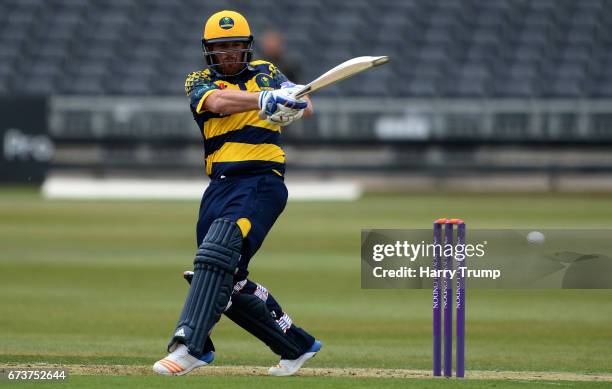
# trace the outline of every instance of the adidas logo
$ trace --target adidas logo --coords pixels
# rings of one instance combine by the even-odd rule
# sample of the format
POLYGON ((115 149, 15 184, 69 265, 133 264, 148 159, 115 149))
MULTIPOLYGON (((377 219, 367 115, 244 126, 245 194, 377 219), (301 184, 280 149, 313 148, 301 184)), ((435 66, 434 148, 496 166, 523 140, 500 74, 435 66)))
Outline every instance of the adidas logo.
POLYGON ((184 337, 185 336, 185 332, 183 328, 181 328, 177 331, 176 331, 174 335, 176 336, 180 336, 184 337))

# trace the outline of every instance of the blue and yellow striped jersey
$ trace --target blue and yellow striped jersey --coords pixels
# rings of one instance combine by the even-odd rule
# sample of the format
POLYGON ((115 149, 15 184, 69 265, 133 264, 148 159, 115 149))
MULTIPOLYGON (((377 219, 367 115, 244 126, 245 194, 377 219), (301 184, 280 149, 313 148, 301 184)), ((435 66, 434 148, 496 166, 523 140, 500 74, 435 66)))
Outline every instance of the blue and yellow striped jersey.
POLYGON ((185 84, 185 91, 190 100, 191 109, 195 120, 198 124, 204 139, 206 173, 212 178, 218 178, 223 175, 258 174, 268 172, 284 175, 285 167, 285 154, 280 145, 281 127, 258 118, 258 110, 227 115, 213 113, 203 109, 203 102, 208 95, 215 90, 229 88, 253 92, 264 90, 278 89, 287 79, 277 67, 267 61, 252 61, 244 71, 237 76, 220 77, 208 69, 194 72, 188 75, 185 84))

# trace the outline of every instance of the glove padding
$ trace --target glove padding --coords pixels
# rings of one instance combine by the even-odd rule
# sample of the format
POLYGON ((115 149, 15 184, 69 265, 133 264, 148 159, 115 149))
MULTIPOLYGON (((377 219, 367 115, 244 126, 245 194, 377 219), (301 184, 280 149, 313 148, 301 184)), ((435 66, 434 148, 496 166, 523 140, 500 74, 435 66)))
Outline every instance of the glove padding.
POLYGON ((261 91, 259 97, 259 107, 268 117, 278 111, 279 107, 284 107, 299 110, 305 109, 308 105, 307 101, 303 99, 296 99, 292 94, 297 90, 298 86, 293 86, 276 90, 268 91, 261 91))
POLYGON ((271 115, 267 116, 267 121, 272 124, 276 124, 282 126, 286 126, 297 120, 301 118, 303 114, 303 109, 294 109, 286 107, 282 105, 278 105, 277 111, 271 115))
MULTIPOLYGON (((275 113, 267 117, 268 122, 273 124, 277 124, 282 126, 286 126, 299 119, 303 116, 303 109, 295 109, 280 105, 275 113)), ((303 85, 297 85, 289 81, 287 81, 281 84, 281 89, 287 93, 293 95, 303 88, 303 85)))

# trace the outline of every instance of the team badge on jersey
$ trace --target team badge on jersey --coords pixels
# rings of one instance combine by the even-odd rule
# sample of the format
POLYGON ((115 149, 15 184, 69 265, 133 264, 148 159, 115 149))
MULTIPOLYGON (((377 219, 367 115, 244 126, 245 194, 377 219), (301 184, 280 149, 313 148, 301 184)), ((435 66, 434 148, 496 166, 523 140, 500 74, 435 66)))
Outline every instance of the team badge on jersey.
POLYGON ((255 81, 258 86, 261 90, 273 90, 273 80, 270 76, 270 75, 262 73, 260 73, 255 76, 255 81))

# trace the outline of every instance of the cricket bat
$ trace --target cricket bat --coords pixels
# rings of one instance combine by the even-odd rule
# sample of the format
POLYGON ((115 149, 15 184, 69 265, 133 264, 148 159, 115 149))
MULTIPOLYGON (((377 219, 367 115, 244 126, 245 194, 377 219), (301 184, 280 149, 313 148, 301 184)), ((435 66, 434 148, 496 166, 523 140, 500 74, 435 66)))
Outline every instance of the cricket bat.
MULTIPOLYGON (((386 56, 361 56, 346 61, 327 71, 303 87, 294 94, 295 98, 300 98, 325 87, 353 76, 371 68, 387 63, 390 59, 386 56)), ((263 120, 266 116, 263 111, 260 111, 259 116, 263 120)))

